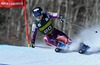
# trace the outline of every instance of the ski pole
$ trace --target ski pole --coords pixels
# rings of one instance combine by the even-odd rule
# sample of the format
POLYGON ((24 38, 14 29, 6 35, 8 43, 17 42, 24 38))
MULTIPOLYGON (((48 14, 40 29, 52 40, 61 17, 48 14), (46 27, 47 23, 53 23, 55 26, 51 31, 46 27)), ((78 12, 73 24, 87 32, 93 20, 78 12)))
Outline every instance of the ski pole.
MULTIPOLYGON (((79 25, 68 22, 64 22, 69 20, 67 19, 68 20, 64 19, 62 19, 59 21, 66 23, 66 24, 70 24, 81 28, 86 29, 87 29, 87 28, 79 25)), ((96 33, 98 33, 98 31, 93 30, 89 30, 93 32, 94 31, 96 33)))

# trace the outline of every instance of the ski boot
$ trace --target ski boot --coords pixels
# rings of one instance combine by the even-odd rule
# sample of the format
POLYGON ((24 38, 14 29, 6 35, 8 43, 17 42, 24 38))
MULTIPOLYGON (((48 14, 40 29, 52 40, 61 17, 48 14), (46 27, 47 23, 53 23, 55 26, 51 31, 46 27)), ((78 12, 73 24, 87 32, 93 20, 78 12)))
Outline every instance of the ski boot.
POLYGON ((85 43, 81 43, 80 48, 78 51, 80 54, 84 54, 90 47, 89 46, 84 44, 85 43))
POLYGON ((59 52, 63 49, 58 48, 57 49, 56 47, 55 52, 59 52))
POLYGON ((61 42, 59 42, 56 49, 55 48, 55 52, 59 52, 63 50, 66 45, 67 44, 65 44, 61 42))

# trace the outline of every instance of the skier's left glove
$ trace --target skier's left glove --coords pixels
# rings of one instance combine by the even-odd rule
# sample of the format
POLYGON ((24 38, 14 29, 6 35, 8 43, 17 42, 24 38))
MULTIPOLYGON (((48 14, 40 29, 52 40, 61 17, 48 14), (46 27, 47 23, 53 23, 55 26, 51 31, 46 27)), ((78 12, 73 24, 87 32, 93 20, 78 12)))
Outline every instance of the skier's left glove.
POLYGON ((31 40, 30 46, 33 48, 35 48, 35 40, 31 40))
POLYGON ((62 22, 63 24, 64 20, 64 19, 62 15, 59 16, 60 22, 62 22))

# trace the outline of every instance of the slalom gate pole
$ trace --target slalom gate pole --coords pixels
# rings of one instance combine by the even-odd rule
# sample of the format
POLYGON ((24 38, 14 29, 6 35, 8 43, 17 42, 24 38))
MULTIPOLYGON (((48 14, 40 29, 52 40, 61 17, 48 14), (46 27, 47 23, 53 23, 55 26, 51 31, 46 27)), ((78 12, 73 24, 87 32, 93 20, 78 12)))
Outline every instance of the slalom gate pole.
POLYGON ((24 8, 23 6, 24 12, 24 16, 25 22, 26 34, 26 38, 28 43, 28 47, 30 47, 30 36, 28 30, 29 32, 28 27, 28 21, 26 8, 26 0, 24 0, 24 8))

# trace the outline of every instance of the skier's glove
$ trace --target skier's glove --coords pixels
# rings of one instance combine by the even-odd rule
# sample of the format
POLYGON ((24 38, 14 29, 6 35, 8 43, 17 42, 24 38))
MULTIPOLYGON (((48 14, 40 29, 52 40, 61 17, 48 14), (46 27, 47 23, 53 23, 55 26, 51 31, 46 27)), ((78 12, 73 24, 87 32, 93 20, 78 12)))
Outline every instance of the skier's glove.
POLYGON ((64 20, 64 19, 62 15, 59 16, 60 22, 62 22, 63 24, 64 20))
POLYGON ((33 48, 35 48, 35 40, 31 40, 30 46, 33 48))

